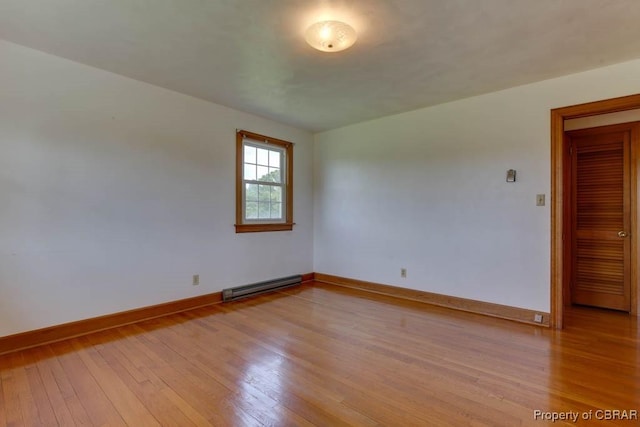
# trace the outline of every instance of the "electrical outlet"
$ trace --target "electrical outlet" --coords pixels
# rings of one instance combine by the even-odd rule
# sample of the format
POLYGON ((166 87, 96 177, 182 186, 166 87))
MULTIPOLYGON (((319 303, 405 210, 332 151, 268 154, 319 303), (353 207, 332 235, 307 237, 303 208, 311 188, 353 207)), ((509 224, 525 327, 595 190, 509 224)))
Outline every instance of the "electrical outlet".
POLYGON ((542 323, 543 321, 543 315, 538 313, 534 314, 534 322, 538 323, 542 323))
POLYGON ((200 284, 200 279, 199 274, 195 274, 194 276, 193 274, 192 285, 195 286, 196 286, 200 284))
POLYGON ((400 274, 402 279, 407 277, 407 269, 405 268, 401 268, 400 274))

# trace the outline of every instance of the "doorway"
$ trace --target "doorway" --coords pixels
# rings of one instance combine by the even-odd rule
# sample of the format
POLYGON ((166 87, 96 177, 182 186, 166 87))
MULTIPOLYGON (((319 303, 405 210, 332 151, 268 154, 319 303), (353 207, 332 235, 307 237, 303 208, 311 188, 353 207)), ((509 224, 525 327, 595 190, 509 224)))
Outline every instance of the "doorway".
POLYGON ((565 236, 565 257, 568 261, 566 279, 563 284, 566 303, 631 312, 632 260, 631 256, 632 238, 636 233, 632 225, 632 218, 636 218, 635 193, 636 169, 631 166, 635 163, 637 134, 640 129, 639 122, 565 131, 566 172, 565 187, 565 217, 568 221, 565 236))
MULTIPOLYGON (((566 242, 568 238, 568 228, 571 224, 565 206, 568 202, 565 192, 568 169, 566 164, 568 155, 564 141, 564 124, 566 120, 631 110, 640 108, 640 94, 560 108, 551 110, 551 276, 551 315, 550 324, 552 328, 561 329, 563 325, 564 306, 566 302, 565 289, 563 285, 569 276, 568 266, 571 262, 567 257, 566 242)), ((637 237, 635 232, 631 237, 631 279, 630 312, 633 316, 638 314, 638 293, 637 276, 638 254, 636 248, 637 237)), ((636 218, 632 218, 632 230, 636 229, 636 218)), ((637 169, 635 163, 632 168, 637 169)))

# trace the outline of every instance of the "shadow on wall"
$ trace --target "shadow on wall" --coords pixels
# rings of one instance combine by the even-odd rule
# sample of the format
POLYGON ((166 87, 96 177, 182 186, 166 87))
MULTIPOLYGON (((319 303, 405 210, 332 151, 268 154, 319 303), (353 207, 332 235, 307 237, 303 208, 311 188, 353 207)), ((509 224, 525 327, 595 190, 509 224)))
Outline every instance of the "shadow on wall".
POLYGON ((16 300, 16 296, 11 294, 11 290, 6 283, 8 283, 7 279, 0 274, 0 324, 2 327, 0 330, 0 340, 4 337, 6 332, 2 332, 14 330, 19 327, 21 317, 15 304, 11 303, 16 300))

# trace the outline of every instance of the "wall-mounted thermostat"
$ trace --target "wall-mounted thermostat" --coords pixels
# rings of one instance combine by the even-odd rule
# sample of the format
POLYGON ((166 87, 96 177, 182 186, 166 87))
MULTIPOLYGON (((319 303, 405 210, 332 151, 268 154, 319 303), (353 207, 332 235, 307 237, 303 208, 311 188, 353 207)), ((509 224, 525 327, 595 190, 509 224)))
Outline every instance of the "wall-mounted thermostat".
POLYGON ((510 169, 507 171, 506 182, 515 182, 516 180, 516 170, 512 169, 510 169))

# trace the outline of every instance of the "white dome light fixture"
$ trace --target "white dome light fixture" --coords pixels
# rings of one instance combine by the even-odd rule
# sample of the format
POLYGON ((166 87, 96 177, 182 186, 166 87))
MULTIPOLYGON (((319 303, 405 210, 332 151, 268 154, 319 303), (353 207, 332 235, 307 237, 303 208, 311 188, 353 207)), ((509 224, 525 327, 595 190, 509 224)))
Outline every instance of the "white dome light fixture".
POLYGON ((355 29, 349 25, 343 22, 331 20, 316 22, 306 30, 305 39, 309 45, 318 50, 325 52, 338 52, 346 49, 350 47, 355 43, 357 36, 355 29))

